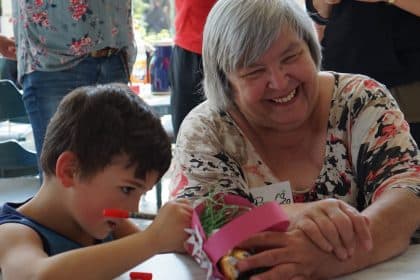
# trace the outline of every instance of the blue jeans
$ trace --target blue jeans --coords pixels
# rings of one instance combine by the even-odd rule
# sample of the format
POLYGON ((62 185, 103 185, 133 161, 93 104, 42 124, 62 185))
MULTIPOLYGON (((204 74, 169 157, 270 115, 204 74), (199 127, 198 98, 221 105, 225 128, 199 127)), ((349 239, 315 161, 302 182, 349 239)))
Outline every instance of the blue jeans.
POLYGON ((86 58, 74 67, 66 70, 51 72, 36 71, 28 74, 23 77, 23 91, 24 89, 23 99, 31 124, 33 131, 36 150, 39 161, 47 126, 51 118, 55 112, 61 99, 72 90, 78 87, 83 86, 109 83, 114 82, 128 83, 129 75, 124 52, 120 52, 109 57, 96 58, 90 57, 86 58))

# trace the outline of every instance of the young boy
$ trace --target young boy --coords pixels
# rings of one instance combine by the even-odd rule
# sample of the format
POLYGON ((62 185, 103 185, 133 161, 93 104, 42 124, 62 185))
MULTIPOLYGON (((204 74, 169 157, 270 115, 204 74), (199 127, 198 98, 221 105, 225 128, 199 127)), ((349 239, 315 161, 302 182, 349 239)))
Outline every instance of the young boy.
POLYGON ((146 230, 141 231, 128 220, 103 217, 103 209, 116 208, 137 212, 140 197, 153 186, 168 168, 171 158, 170 142, 158 118, 144 102, 123 85, 111 84, 99 86, 78 88, 64 98, 47 129, 41 160, 45 180, 38 193, 28 201, 19 204, 7 203, 0 210, 0 267, 3 279, 112 279, 157 253, 182 250, 187 236, 183 229, 189 227, 191 217, 191 209, 186 202, 170 202, 163 207, 154 221, 146 230))

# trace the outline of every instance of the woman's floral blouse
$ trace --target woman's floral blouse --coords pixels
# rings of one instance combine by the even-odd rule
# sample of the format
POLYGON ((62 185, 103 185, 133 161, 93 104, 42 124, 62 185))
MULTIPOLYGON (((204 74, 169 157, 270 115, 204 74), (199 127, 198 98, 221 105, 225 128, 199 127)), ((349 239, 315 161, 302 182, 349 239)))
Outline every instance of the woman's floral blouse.
POLYGON ((17 47, 18 75, 20 80, 24 74, 36 71, 57 71, 71 68, 78 63, 92 51, 108 47, 123 49, 127 52, 127 67, 130 72, 135 58, 136 50, 132 26, 131 5, 131 0, 12 0, 14 31, 17 47))
MULTIPOLYGON (((336 82, 331 105, 327 131, 326 152, 322 169, 311 190, 305 194, 294 195, 295 201, 304 202, 327 198, 335 198, 343 200, 360 209, 364 209, 387 188, 406 188, 420 197, 420 157, 417 146, 409 134, 409 127, 397 105, 387 89, 375 81, 365 76, 335 73, 336 82)), ((211 109, 208 103, 204 102, 193 110, 185 119, 178 137, 174 155, 172 185, 176 187, 171 194, 181 197, 198 198, 206 195, 212 188, 216 188, 216 192, 229 192, 238 194, 253 200, 249 189, 279 182, 256 152, 249 141, 243 135, 229 114, 211 109)))

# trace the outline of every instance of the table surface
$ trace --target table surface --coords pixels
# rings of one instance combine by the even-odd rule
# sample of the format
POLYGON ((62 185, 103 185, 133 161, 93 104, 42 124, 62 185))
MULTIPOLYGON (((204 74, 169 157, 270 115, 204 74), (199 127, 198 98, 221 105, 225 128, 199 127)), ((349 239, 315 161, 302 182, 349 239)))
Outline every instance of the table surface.
MULTIPOLYGON (((354 273, 341 277, 335 279, 339 280, 367 280, 371 279, 392 280, 420 280, 420 244, 415 245, 411 245, 405 253, 388 261, 354 273)), ((141 264, 133 268, 131 271, 146 272, 152 272, 153 278, 158 280, 165 279, 196 280, 205 279, 206 275, 204 271, 189 256, 177 254, 162 254, 153 257, 141 264)), ((130 271, 115 279, 122 280, 130 279, 129 274, 130 271)))
MULTIPOLYGON (((420 244, 416 245, 411 245, 405 253, 395 258, 388 261, 354 273, 341 277, 335 279, 337 280, 375 280, 379 279, 384 280, 420 280, 420 244)), ((129 275, 130 271, 149 272, 153 274, 153 279, 158 280, 174 279, 181 280, 200 280, 205 279, 205 271, 200 268, 189 256, 178 254, 163 254, 155 256, 115 279, 116 280, 126 280, 130 279, 129 275)), ((0 273, 0 280, 2 279, 0 273)))
POLYGON ((403 254, 385 262, 357 272, 336 279, 343 280, 367 280, 371 279, 392 280, 420 280, 420 243, 415 245, 411 245, 407 251, 403 254))

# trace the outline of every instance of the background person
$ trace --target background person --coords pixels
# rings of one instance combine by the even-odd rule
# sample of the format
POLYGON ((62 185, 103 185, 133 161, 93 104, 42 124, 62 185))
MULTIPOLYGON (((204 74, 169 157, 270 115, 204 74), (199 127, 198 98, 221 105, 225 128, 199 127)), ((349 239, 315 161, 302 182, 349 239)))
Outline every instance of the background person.
POLYGON ((175 30, 174 47, 171 54, 170 71, 171 93, 171 113, 175 137, 183 120, 189 111, 204 100, 201 83, 203 78, 201 53, 202 47, 202 34, 207 15, 211 8, 217 0, 175 0, 175 30))
POLYGON ((284 192, 287 199, 293 199, 295 204, 282 204, 292 223, 287 233, 266 232, 256 235, 240 246, 257 250, 256 254, 238 263, 239 270, 243 271, 258 267, 269 267, 268 271, 258 275, 258 279, 293 279, 298 276, 307 279, 325 279, 352 272, 386 260, 403 252, 409 245, 411 236, 420 225, 420 174, 418 149, 410 135, 407 122, 388 90, 381 84, 366 76, 319 71, 321 54, 317 37, 310 18, 294 1, 280 0, 219 0, 209 14, 205 27, 203 41, 204 90, 207 100, 191 111, 182 124, 176 143, 172 184, 177 187, 174 194, 194 200, 203 199, 210 193, 233 193, 247 198, 254 203, 257 196, 262 196, 265 201, 275 200, 277 193, 284 192))
POLYGON ((369 75, 388 87, 399 105, 410 125, 411 133, 419 146, 420 140, 420 111, 417 106, 420 102, 420 36, 414 35, 420 33, 420 2, 409 0, 386 1, 380 0, 353 0, 349 1, 333 0, 307 0, 306 4, 310 14, 317 24, 321 34, 320 38, 323 52, 322 69, 351 73, 359 73, 369 75))
POLYGON ((42 168, 45 172, 43 185, 34 197, 22 203, 6 203, 0 210, 0 267, 3 279, 112 279, 158 253, 183 250, 183 244, 186 237, 184 230, 191 222, 191 209, 186 203, 170 202, 161 209, 152 224, 142 231, 127 219, 103 217, 103 210, 109 207, 137 212, 140 197, 153 186, 168 168, 171 158, 170 141, 161 125, 160 120, 144 102, 130 91, 126 85, 110 85, 79 88, 66 95, 48 127, 41 157, 42 168))
POLYGON ((74 88, 81 86, 113 82, 128 83, 129 77, 136 53, 132 26, 131 5, 131 0, 116 1, 110 0, 73 1, 63 0, 56 0, 52 5, 50 1, 22 0, 12 1, 14 31, 17 48, 18 74, 19 80, 23 86, 23 98, 33 130, 36 150, 40 156, 46 128, 61 99, 74 88))
POLYGON ((161 0, 150 0, 150 10, 147 12, 145 20, 147 24, 146 28, 147 32, 159 33, 163 30, 169 30, 170 25, 169 12, 169 5, 167 1, 161 0))

